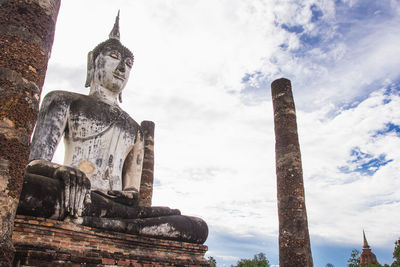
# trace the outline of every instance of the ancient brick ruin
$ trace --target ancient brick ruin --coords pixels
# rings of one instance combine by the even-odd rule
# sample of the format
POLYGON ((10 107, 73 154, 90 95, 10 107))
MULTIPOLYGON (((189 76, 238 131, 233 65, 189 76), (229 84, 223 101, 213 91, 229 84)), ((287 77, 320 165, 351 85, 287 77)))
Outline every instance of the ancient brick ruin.
POLYGON ((149 121, 143 121, 141 124, 144 134, 145 138, 144 139, 144 155, 142 173, 141 179, 139 205, 142 206, 146 206, 150 207, 152 203, 153 186, 154 174, 154 132, 155 126, 153 122, 149 121))
POLYGON ((166 240, 114 232, 105 231, 98 229, 55 220, 17 215, 15 222, 15 228, 13 238, 16 250, 14 265, 29 266, 148 266, 208 266, 207 261, 203 258, 208 246, 196 244, 166 240))
POLYGON ((378 262, 376 256, 371 250, 366 238, 365 233, 363 230, 363 247, 362 252, 360 256, 360 267, 364 267, 370 264, 378 264, 378 262))
POLYGON ((283 78, 274 81, 271 85, 274 114, 276 145, 275 144, 276 156, 277 192, 278 204, 279 226, 279 262, 281 267, 297 267, 299 266, 312 267, 313 263, 311 252, 306 210, 301 158, 300 148, 298 138, 295 107, 291 88, 291 84, 289 80, 283 78))
POLYGON ((13 229, 14 218, 23 181, 24 171, 29 156, 29 141, 37 118, 40 96, 46 72, 48 60, 52 46, 56 21, 60 4, 60 0, 48 1, 22 1, 1 0, 0 5, 0 111, 0 249, 0 266, 8 266, 13 256, 13 249, 11 237, 13 229))

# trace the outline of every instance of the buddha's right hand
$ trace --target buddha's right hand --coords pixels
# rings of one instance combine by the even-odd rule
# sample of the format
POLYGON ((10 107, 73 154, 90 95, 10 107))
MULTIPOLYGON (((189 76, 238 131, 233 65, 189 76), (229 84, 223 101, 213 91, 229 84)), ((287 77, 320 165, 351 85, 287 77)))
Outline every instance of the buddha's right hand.
POLYGON ((85 174, 81 171, 77 169, 71 167, 65 166, 61 166, 54 171, 54 177, 60 180, 64 186, 64 190, 62 190, 62 200, 64 208, 66 213, 76 218, 82 215, 84 204, 90 202, 90 188, 91 186, 90 181, 85 174))

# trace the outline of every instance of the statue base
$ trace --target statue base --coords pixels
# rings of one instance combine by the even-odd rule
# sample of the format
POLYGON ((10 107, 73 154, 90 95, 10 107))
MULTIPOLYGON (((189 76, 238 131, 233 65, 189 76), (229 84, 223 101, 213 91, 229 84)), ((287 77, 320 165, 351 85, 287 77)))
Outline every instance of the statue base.
POLYGON ((17 215, 15 219, 15 226, 13 234, 13 240, 16 251, 14 261, 14 266, 144 266, 210 266, 204 256, 208 248, 204 245, 159 239, 115 232, 78 225, 72 223, 36 217, 17 215))

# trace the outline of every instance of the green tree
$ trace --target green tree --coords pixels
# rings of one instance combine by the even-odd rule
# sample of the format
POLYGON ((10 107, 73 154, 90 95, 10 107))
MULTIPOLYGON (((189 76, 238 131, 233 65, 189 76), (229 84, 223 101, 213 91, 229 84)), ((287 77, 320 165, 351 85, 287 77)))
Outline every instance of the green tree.
POLYGON ((211 256, 209 256, 208 259, 209 260, 207 260, 211 267, 216 267, 216 260, 211 256))
POLYGON ((349 263, 348 266, 349 267, 359 267, 360 263, 360 251, 356 249, 353 249, 351 253, 350 257, 347 262, 349 263))
POLYGON ((252 260, 248 259, 240 259, 234 267, 270 267, 270 264, 264 253, 259 253, 255 255, 254 256, 252 260))
POLYGON ((393 258, 395 259, 393 263, 392 262, 391 267, 400 267, 400 237, 395 243, 395 247, 393 253, 393 258))
POLYGON ((330 263, 327 263, 325 267, 334 267, 334 265, 330 263))

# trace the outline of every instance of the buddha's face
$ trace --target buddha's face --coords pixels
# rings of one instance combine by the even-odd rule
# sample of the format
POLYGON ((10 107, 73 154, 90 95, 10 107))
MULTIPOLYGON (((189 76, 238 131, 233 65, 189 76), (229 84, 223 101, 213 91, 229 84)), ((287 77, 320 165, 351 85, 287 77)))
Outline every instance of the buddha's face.
POLYGON ((116 93, 120 93, 123 89, 127 83, 132 66, 133 62, 132 58, 124 56, 119 49, 111 48, 106 47, 97 57, 95 61, 95 66, 93 79, 94 83, 96 83, 109 90, 116 93))

